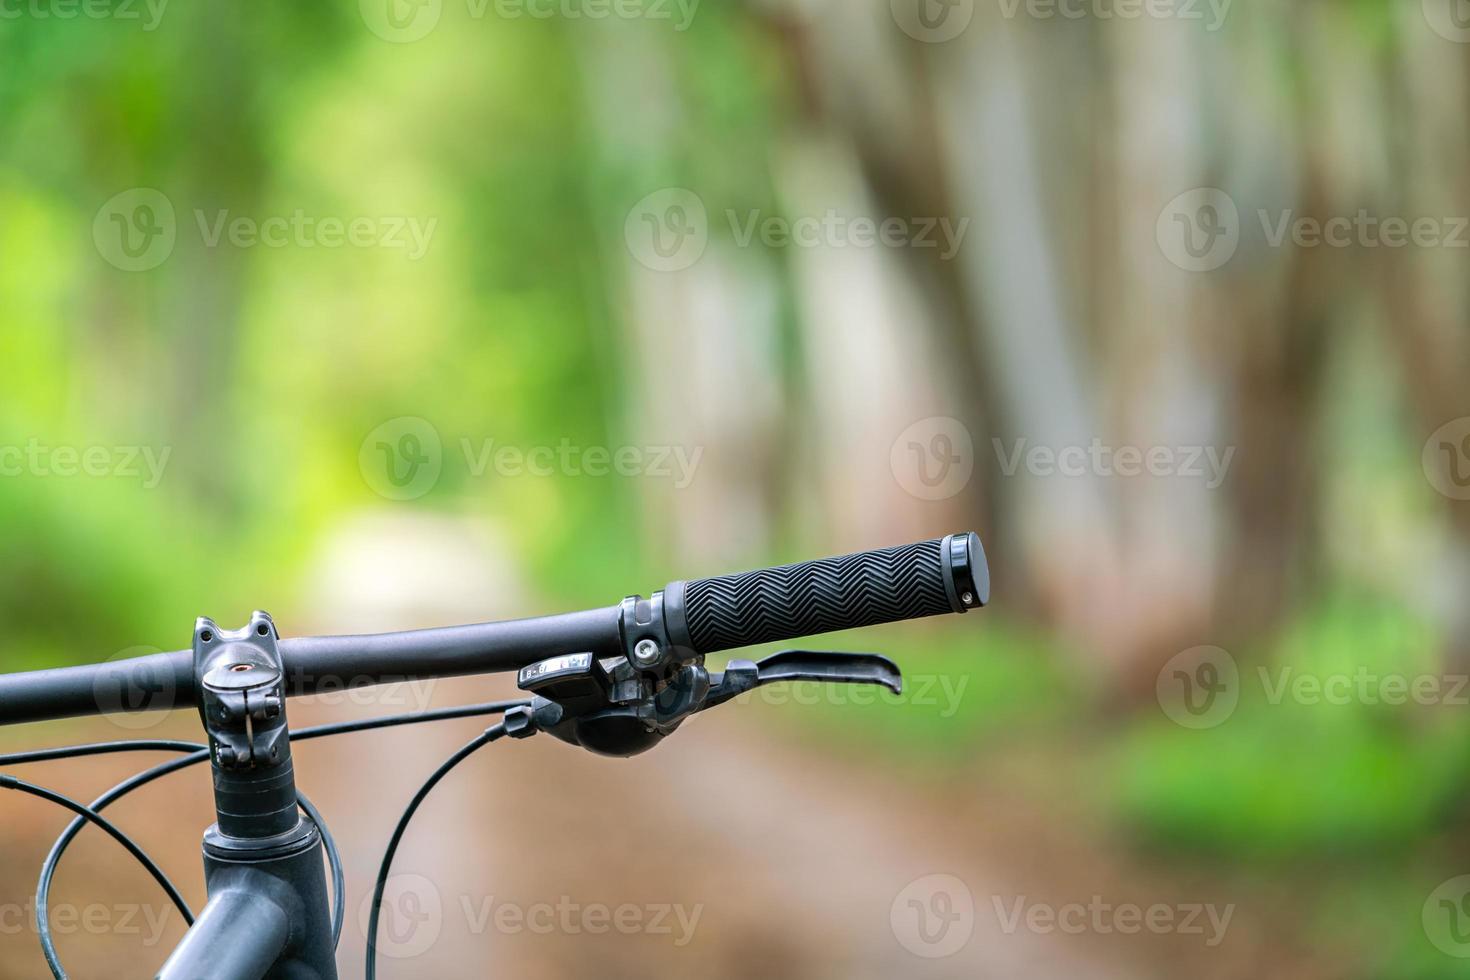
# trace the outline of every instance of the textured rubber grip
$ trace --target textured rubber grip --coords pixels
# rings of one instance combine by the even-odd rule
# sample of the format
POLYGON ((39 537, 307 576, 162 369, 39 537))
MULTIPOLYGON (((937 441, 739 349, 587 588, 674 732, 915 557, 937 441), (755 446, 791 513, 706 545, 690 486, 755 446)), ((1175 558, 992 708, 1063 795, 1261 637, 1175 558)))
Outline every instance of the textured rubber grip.
POLYGON ((682 617, 691 647, 701 654, 779 640, 967 610, 988 602, 988 576, 977 536, 967 534, 902 546, 670 585, 668 593, 682 617), (956 570, 961 572, 961 586, 956 586, 956 570))

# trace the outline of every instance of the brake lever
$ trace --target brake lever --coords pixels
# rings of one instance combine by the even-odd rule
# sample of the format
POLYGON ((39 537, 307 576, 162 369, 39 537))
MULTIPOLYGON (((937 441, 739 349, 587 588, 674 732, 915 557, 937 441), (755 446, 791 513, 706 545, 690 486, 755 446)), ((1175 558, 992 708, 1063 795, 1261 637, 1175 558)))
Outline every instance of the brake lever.
POLYGON ((889 658, 877 654, 794 650, 788 650, 773 655, 757 663, 747 660, 731 660, 724 671, 710 674, 711 688, 699 711, 724 703, 759 687, 770 684, 809 681, 832 683, 870 684, 885 687, 896 695, 902 693, 901 669, 889 658))

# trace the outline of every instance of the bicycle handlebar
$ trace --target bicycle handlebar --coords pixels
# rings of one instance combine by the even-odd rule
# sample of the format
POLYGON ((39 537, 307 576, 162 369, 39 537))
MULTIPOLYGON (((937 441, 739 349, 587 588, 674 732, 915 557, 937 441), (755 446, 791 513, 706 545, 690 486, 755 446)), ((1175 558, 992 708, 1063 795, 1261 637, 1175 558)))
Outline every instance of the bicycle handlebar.
MULTIPOLYGON (((909 545, 707 579, 671 583, 663 592, 664 623, 673 645, 700 655, 771 641, 977 608, 989 602, 989 578, 980 538, 971 532, 909 545)), ((579 652, 612 657, 625 650, 624 604, 599 609, 523 620, 374 635, 290 638, 279 641, 289 697, 395 682, 517 670, 548 658, 579 652)), ((184 650, 100 664, 0 675, 0 725, 118 712, 149 711, 198 706, 192 651, 184 650)))
MULTIPOLYGON (((286 638, 280 641, 287 695, 294 697, 402 681, 512 671, 545 657, 589 651, 608 656, 620 650, 619 607, 613 607, 532 619, 373 635, 286 638)), ((0 676, 0 725, 50 720, 104 713, 164 710, 198 706, 192 651, 182 650, 111 662, 0 676)))

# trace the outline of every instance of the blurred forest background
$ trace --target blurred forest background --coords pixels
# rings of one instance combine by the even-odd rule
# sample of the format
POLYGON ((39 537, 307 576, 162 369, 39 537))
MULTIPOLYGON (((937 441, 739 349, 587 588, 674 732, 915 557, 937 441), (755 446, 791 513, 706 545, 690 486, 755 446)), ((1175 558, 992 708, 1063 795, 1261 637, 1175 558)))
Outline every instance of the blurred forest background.
MULTIPOLYGON (((991 556, 994 608, 962 619, 884 628, 831 642, 891 653, 937 700, 749 705, 631 764, 585 759, 541 740, 490 753, 420 819, 419 872, 449 875, 456 834, 490 879, 464 887, 612 903, 647 884, 708 906, 695 941, 677 950, 650 937, 468 936, 461 922, 399 975, 631 975, 1464 977, 1470 904, 1439 933, 1440 886, 1469 871, 1470 735, 1457 682, 1470 668, 1470 275, 1470 5, 1461 0, 1129 3, 1125 0, 767 0, 599 5, 597 0, 435 0, 260 6, 25 1, 0 10, 0 542, 0 667, 11 671, 184 646, 197 614, 232 623, 263 607, 290 633, 398 628, 582 608, 683 578, 978 529, 991 556), (1189 935, 1005 931, 997 911, 1021 895, 1034 902, 1230 903, 1235 917, 1218 946, 1189 935), (601 813, 636 819, 642 793, 677 801, 688 864, 522 840, 539 825, 503 799, 512 778, 566 839, 602 837, 601 813), (914 954, 889 916, 905 886, 938 872, 961 879, 973 900, 976 937, 951 957, 914 954), (1435 697, 1274 697, 1260 673, 1430 680, 1435 697), (1233 668, 1229 718, 1179 724, 1162 688, 1204 659, 1233 668), (1031 453, 1097 445, 1166 451, 1169 463, 1139 476, 1093 462, 1070 474, 1031 453), (860 243, 860 221, 896 228, 896 241, 860 243), (1394 246, 1387 218, 1414 229, 1394 246)), ((316 802, 343 822, 357 899, 398 806, 461 737, 454 733, 366 739, 391 765, 368 785, 349 745, 303 756, 316 802)), ((195 834, 209 814, 199 774, 118 811, 200 901, 195 834)), ((4 798, 0 901, 23 904, 62 816, 4 798)), ((70 901, 161 900, 99 834, 58 885, 70 901)), ((151 975, 180 932, 155 949, 122 935, 62 938, 79 976, 151 975)), ((129 765, 111 761, 28 775, 90 799, 129 765)), ((0 732, 0 749, 107 736, 99 721, 0 732)), ((44 976, 30 928, 0 932, 0 975, 44 976)), ((504 689, 477 682, 434 690, 445 703, 504 689)), ((188 736, 193 720, 175 716, 153 731, 188 736)), ((350 928, 343 975, 361 967, 350 928)), ((302 705, 301 719, 350 708, 302 705)))

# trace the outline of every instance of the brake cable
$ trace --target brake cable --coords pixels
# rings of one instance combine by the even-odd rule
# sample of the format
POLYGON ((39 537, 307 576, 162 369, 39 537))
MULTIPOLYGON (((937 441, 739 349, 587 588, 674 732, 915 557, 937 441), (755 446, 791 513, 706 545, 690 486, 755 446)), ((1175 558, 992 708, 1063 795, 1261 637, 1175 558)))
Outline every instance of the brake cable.
MULTIPOLYGON (((66 980, 67 975, 61 965, 52 934, 48 911, 50 889, 62 855, 84 826, 86 821, 79 819, 73 821, 57 839, 43 864, 37 890, 37 928, 43 954, 55 980, 66 980)), ((207 751, 199 752, 164 763, 135 776, 113 788, 93 802, 93 808, 99 811, 136 789, 172 772, 181 770, 208 759, 207 751)))
POLYGON ((537 730, 532 724, 529 705, 507 712, 506 720, 489 728, 464 746, 441 765, 424 783, 416 793, 401 816, 384 854, 375 883, 367 932, 365 980, 376 980, 379 924, 382 904, 394 858, 409 825, 423 802, 445 776, 480 749, 508 735, 518 738, 528 737, 537 730))
MULTIPOLYGON (((0 789, 14 790, 42 799, 69 810, 78 815, 78 819, 92 823, 112 837, 137 859, 168 895, 173 904, 180 910, 189 926, 193 924, 193 917, 187 903, 168 877, 135 841, 92 807, 88 807, 66 796, 6 774, 0 774, 0 789)), ((42 913, 38 907, 38 916, 42 913)))
POLYGON ((88 744, 0 755, 0 765, 19 765, 71 759, 90 756, 138 751, 180 752, 191 753, 205 749, 202 744, 190 741, 166 740, 147 740, 140 739, 88 744))
MULTIPOLYGON (((166 745, 191 754, 150 770, 117 787, 90 807, 73 806, 38 786, 35 794, 81 814, 57 842, 43 867, 36 894, 36 923, 45 958, 55 980, 66 980, 67 975, 59 960, 49 919, 49 896, 62 852, 88 820, 105 827, 98 811, 132 790, 170 772, 181 770, 208 758, 208 749, 197 743, 142 742, 133 750, 162 750, 166 745)), ((339 941, 345 916, 345 871, 335 840, 320 812, 304 794, 298 794, 298 804, 320 831, 332 875, 334 893, 334 946, 339 941)), ((166 890, 184 916, 187 925, 193 925, 192 911, 172 884, 146 853, 135 845, 129 848, 166 890)), ((71 757, 64 748, 5 757, 13 761, 41 761, 46 759, 71 757)), ((79 756, 127 751, 113 746, 128 744, 119 742, 77 747, 79 756)), ((22 789, 30 785, 0 774, 0 787, 22 789)))
MULTIPOLYGON (((67 975, 60 962, 47 912, 52 882, 64 852, 87 823, 101 821, 100 811, 133 791, 164 776, 209 760, 208 750, 199 743, 169 740, 121 740, 110 742, 0 755, 0 765, 14 765, 132 751, 177 751, 191 753, 151 768, 111 788, 90 806, 76 811, 79 815, 56 840, 43 865, 37 892, 37 928, 42 950, 55 980, 67 980, 67 975)), ((503 713, 528 704, 524 699, 469 705, 310 727, 290 734, 292 742, 415 724, 503 713)), ((334 946, 339 943, 345 919, 345 874, 336 843, 317 809, 300 793, 297 801, 321 832, 333 878, 334 896, 334 946)), ((169 881, 140 848, 133 853, 175 899, 188 924, 193 924, 192 913, 169 881)), ((0 774, 0 784, 7 788, 20 781, 0 774)), ((70 801, 58 804, 73 809, 70 801)))

